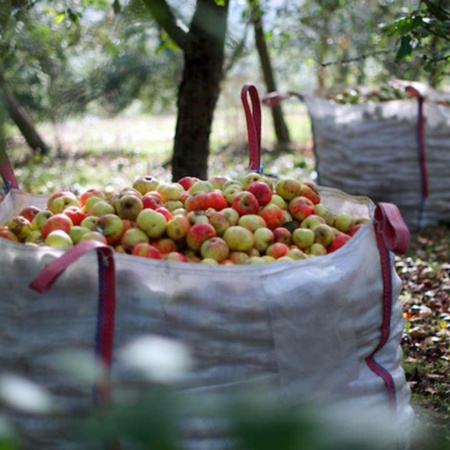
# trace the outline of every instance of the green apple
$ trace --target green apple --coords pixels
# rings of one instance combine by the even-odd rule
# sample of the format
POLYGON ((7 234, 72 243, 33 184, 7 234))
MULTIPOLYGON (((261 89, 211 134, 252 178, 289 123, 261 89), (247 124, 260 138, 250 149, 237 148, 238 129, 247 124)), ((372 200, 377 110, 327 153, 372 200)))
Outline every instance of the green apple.
POLYGON ((155 239, 160 237, 166 231, 167 225, 167 221, 164 215, 154 210, 150 209, 143 209, 139 214, 136 220, 138 227, 146 233, 151 239, 155 239))
POLYGON ((296 228, 292 233, 292 241, 299 249, 304 250, 310 247, 315 241, 315 237, 314 233, 311 229, 303 228, 296 228))
POLYGON ((73 246, 73 242, 69 235, 65 231, 61 230, 55 230, 50 232, 45 239, 44 243, 45 245, 57 248, 65 248, 73 246))
POLYGON ((223 238, 228 245, 230 250, 247 251, 253 248, 255 243, 255 238, 252 232, 246 228, 236 225, 228 228, 223 235, 223 238))
POLYGON ((345 232, 343 233, 348 233, 356 223, 356 219, 348 213, 344 212, 340 212, 335 215, 334 222, 334 227, 340 231, 345 232))

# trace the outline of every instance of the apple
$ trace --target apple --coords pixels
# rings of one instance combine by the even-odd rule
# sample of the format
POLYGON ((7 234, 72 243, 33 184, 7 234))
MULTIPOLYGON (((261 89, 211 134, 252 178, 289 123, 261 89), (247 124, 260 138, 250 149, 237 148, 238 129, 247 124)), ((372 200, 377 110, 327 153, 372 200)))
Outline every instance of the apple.
POLYGON ((200 263, 203 264, 214 265, 218 265, 219 263, 219 262, 212 258, 204 258, 200 260, 200 263))
POLYGON ((171 212, 166 207, 162 206, 157 208, 156 207, 155 211, 160 213, 164 215, 166 219, 166 221, 169 221, 173 216, 171 212))
POLYGON ((159 207, 164 206, 164 204, 161 199, 159 193, 156 193, 159 195, 155 195, 155 191, 151 191, 143 196, 141 200, 143 205, 144 210, 145 209, 155 209, 159 207))
POLYGON ((252 232, 255 232, 258 228, 267 227, 265 220, 260 216, 257 214, 248 214, 241 216, 238 220, 237 225, 244 227, 248 229, 252 232))
POLYGON ((246 228, 236 225, 228 228, 223 235, 223 238, 228 245, 230 250, 247 251, 253 248, 255 243, 255 238, 252 232, 246 228))
POLYGON ((201 244, 200 251, 201 257, 204 259, 213 259, 219 262, 223 261, 225 259, 229 256, 230 250, 225 240, 216 236, 206 240, 201 244))
POLYGON ((273 203, 269 203, 260 210, 259 215, 263 218, 266 223, 267 227, 273 230, 283 225, 286 219, 284 214, 284 210, 280 208, 280 207, 273 203))
POLYGON ((254 195, 258 201, 261 206, 265 206, 271 201, 273 194, 271 187, 266 183, 262 181, 255 181, 248 186, 246 190, 254 195))
POLYGON ((49 217, 53 216, 52 212, 48 210, 42 210, 36 215, 31 223, 31 226, 32 230, 40 230, 49 217))
POLYGON ((343 233, 348 233, 356 223, 356 222, 355 218, 348 213, 344 212, 340 212, 335 215, 334 222, 334 227, 340 231, 345 232, 343 233))
POLYGON ((172 213, 176 210, 179 209, 184 209, 184 203, 180 200, 167 200, 163 205, 159 206, 159 208, 164 207, 169 211, 172 213))
POLYGON ((190 188, 189 188, 188 192, 192 195, 197 192, 201 192, 208 193, 212 192, 214 189, 213 185, 207 180, 197 180, 199 181, 194 182, 190 188))
POLYGON ((188 220, 190 224, 200 223, 201 222, 205 223, 209 223, 209 219, 207 214, 206 211, 202 210, 195 210, 187 212, 186 217, 188 220))
POLYGON ((223 187, 224 183, 230 180, 229 177, 220 175, 217 175, 210 177, 208 180, 212 185, 214 189, 224 190, 223 189, 223 187))
POLYGON ((92 195, 94 196, 89 197, 86 201, 82 208, 86 213, 96 202, 103 201, 107 202, 108 201, 104 198, 96 196, 92 195))
POLYGON ((303 221, 305 218, 314 213, 314 203, 309 199, 305 197, 301 196, 296 196, 289 202, 288 206, 288 210, 292 217, 299 221, 303 221))
POLYGON ((278 227, 273 230, 275 241, 276 242, 280 242, 285 244, 289 246, 290 245, 292 244, 292 233, 287 228, 283 227, 278 227))
POLYGON ((257 256, 252 256, 250 257, 249 257, 245 264, 253 265, 260 264, 265 264, 268 262, 263 257, 257 256))
POLYGON ((171 252, 163 256, 163 259, 168 261, 181 262, 187 262, 187 259, 185 255, 184 254, 177 251, 173 252, 171 252))
POLYGON ((352 237, 347 234, 340 234, 334 238, 327 248, 327 253, 331 253, 335 251, 340 248, 348 242, 351 238, 352 237))
POLYGON ((319 204, 321 199, 318 187, 312 182, 306 181, 302 183, 301 182, 301 187, 300 189, 299 196, 303 196, 309 199, 315 204, 319 204))
POLYGON ((38 245, 43 244, 44 244, 44 240, 42 237, 42 233, 39 231, 41 230, 32 230, 27 236, 24 241, 26 243, 33 243, 38 245))
POLYGON ((315 214, 311 214, 301 221, 300 226, 302 228, 306 228, 313 229, 317 226, 321 224, 326 224, 326 220, 322 217, 315 214))
POLYGON ((229 219, 227 215, 222 210, 220 211, 214 211, 209 217, 209 222, 214 228, 218 236, 222 236, 225 231, 231 224, 229 219))
POLYGON ((5 226, 0 226, 0 238, 16 242, 19 242, 19 238, 11 231, 5 226))
POLYGON ((191 223, 187 216, 179 215, 175 215, 167 222, 166 231, 167 236, 174 240, 178 240, 184 238, 188 231, 191 226, 191 223))
POLYGON ((155 239, 160 237, 165 232, 167 225, 167 221, 164 215, 154 210, 150 209, 143 209, 138 215, 136 219, 137 224, 139 228, 143 230, 151 239, 155 239))
POLYGON ((275 242, 267 247, 265 254, 274 258, 275 259, 277 259, 281 257, 286 256, 289 250, 289 246, 281 242, 275 242))
POLYGON ((304 250, 310 247, 315 241, 315 237, 314 232, 310 229, 302 228, 298 228, 293 231, 292 236, 292 241, 299 249, 304 250))
POLYGON ((231 226, 236 225, 240 217, 238 212, 231 207, 229 207, 224 209, 220 212, 222 212, 226 215, 229 220, 231 226))
POLYGON ((270 229, 266 227, 261 227, 254 231, 254 235, 255 241, 254 247, 260 252, 265 252, 268 247, 275 242, 274 232, 270 229))
POLYGON ((79 242, 90 241, 88 240, 93 240, 101 242, 107 245, 107 241, 105 237, 101 232, 97 231, 90 231, 87 233, 83 234, 80 238, 79 242))
POLYGON ((189 248, 193 250, 200 250, 202 243, 208 239, 217 236, 214 227, 209 223, 200 222, 192 225, 189 229, 186 235, 186 243, 189 248))
POLYGON ((118 196, 119 198, 123 196, 124 195, 134 195, 140 198, 142 198, 143 194, 142 194, 136 189, 132 187, 128 186, 123 188, 119 191, 118 196))
POLYGON ((71 220, 65 214, 61 213, 62 214, 55 214, 47 219, 41 229, 42 236, 45 240, 49 234, 53 231, 58 230, 62 230, 68 234, 73 225, 71 220))
POLYGON ((69 231, 69 235, 74 245, 78 244, 79 243, 82 236, 91 231, 89 228, 78 225, 74 225, 69 231))
POLYGON ((240 188, 240 190, 243 190, 241 181, 240 181, 236 179, 231 179, 223 183, 222 187, 222 191, 224 191, 229 187, 235 186, 240 188))
POLYGON ((160 252, 162 256, 169 253, 178 251, 178 248, 176 242, 172 239, 168 237, 161 237, 161 238, 151 241, 150 244, 157 248, 160 252))
POLYGON ((126 253, 131 253, 134 246, 140 243, 149 243, 149 238, 145 232, 138 228, 130 228, 123 233, 120 239, 120 244, 123 248, 126 253))
POLYGON ((228 207, 228 202, 224 195, 221 191, 215 190, 207 194, 207 206, 208 208, 212 208, 217 211, 220 211, 228 207))
POLYGON ((48 199, 47 202, 47 209, 55 214, 62 213, 64 209, 68 206, 81 206, 80 203, 75 194, 69 191, 63 191, 52 194, 48 199))
POLYGON ((68 234, 64 231, 60 229, 55 230, 50 232, 45 238, 44 245, 59 248, 65 248, 73 246, 72 240, 68 234))
POLYGON ((303 251, 298 248, 290 248, 286 255, 287 256, 291 258, 293 260, 299 260, 306 259, 307 257, 307 256, 303 251))
POLYGON ((100 199, 106 199, 106 195, 105 194, 102 190, 94 188, 92 188, 83 192, 79 197, 79 202, 81 207, 85 206, 87 200, 91 197, 96 197, 100 199))
POLYGON ((28 220, 31 224, 32 223, 35 217, 41 210, 40 208, 31 205, 24 208, 20 211, 19 216, 21 216, 28 220))
POLYGON ((279 207, 284 210, 287 210, 288 204, 281 196, 277 194, 273 194, 271 199, 270 203, 273 203, 279 207))
POLYGON ((325 247, 326 247, 331 244, 331 243, 335 236, 333 229, 329 225, 325 224, 322 224, 318 225, 312 230, 314 234, 315 238, 315 243, 317 243, 321 244, 325 247))
POLYGON ((323 218, 325 222, 326 223, 331 226, 333 225, 334 221, 334 215, 326 206, 321 203, 317 203, 319 204, 315 204, 314 210, 314 214, 323 218))
POLYGON ((150 191, 156 190, 156 189, 160 183, 156 178, 150 175, 145 175, 147 176, 142 176, 135 179, 132 185, 133 188, 140 192, 141 195, 145 195, 145 194, 150 191))
POLYGON ((275 190, 276 194, 280 196, 285 200, 289 202, 296 197, 298 197, 300 192, 301 186, 301 182, 293 178, 288 177, 278 180, 275 185, 275 190))
POLYGON ((96 216, 87 216, 80 224, 80 226, 87 228, 91 231, 96 231, 96 224, 98 217, 96 216))
POLYGON ((100 217, 106 214, 114 214, 115 210, 113 206, 105 200, 102 200, 98 201, 87 210, 86 211, 88 216, 93 216, 100 217))
POLYGON ((246 252, 242 251, 230 251, 229 255, 229 259, 235 264, 243 264, 249 259, 249 255, 246 252))
POLYGON ((117 242, 121 237, 124 231, 124 224, 121 218, 114 214, 107 214, 98 218, 96 222, 96 230, 102 233, 106 239, 108 244, 113 244, 117 242))
POLYGON ((226 259, 225 259, 218 264, 222 265, 235 265, 235 263, 231 260, 228 258, 226 259))
POLYGON ((250 172, 243 176, 240 180, 240 182, 243 190, 247 189, 252 183, 263 180, 263 175, 257 172, 250 172))
POLYGON ((232 208, 236 210, 240 216, 248 214, 258 214, 260 206, 256 198, 251 192, 247 191, 241 191, 234 196, 231 204, 232 208))
POLYGON ((71 220, 74 226, 76 225, 80 225, 80 224, 87 216, 87 214, 83 211, 81 207, 79 206, 72 205, 64 209, 63 213, 68 216, 71 220))
POLYGON ((24 241, 27 236, 29 235, 32 230, 30 221, 24 217, 20 216, 15 216, 9 220, 6 224, 7 228, 16 235, 19 241, 24 241))
POLYGON ((144 204, 142 199, 132 194, 124 194, 118 198, 114 205, 116 212, 119 218, 128 220, 135 221, 138 215, 144 208, 144 204))
POLYGON ((185 190, 181 184, 174 182, 168 183, 160 184, 157 188, 157 192, 159 192, 161 196, 161 199, 164 203, 168 201, 175 201, 180 200, 182 194, 185 190))
POLYGON ((223 194, 227 201, 228 205, 231 205, 234 198, 237 194, 243 191, 241 186, 239 185, 231 185, 229 186, 223 190, 223 194))
POLYGON ((184 206, 187 211, 202 210, 206 210, 208 206, 208 193, 200 190, 190 195, 185 199, 184 206))
POLYGON ((178 180, 178 183, 187 191, 189 190, 192 185, 196 182, 200 180, 199 178, 191 176, 185 176, 178 180))
POLYGON ((315 256, 327 255, 327 251, 326 247, 319 243, 315 243, 311 245, 311 246, 307 251, 310 255, 315 256))
POLYGON ((159 260, 163 258, 162 257, 160 251, 154 246, 148 243, 137 243, 133 248, 131 254, 135 256, 143 257, 151 259, 155 259, 159 260))

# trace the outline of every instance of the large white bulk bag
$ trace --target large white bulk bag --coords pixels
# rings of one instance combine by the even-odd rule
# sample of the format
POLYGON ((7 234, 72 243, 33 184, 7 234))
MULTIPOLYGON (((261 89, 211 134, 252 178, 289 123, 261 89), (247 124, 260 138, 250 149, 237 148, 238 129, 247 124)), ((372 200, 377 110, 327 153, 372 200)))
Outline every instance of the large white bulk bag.
MULTIPOLYGON (((133 376, 117 357, 117 350, 137 337, 148 333, 175 338, 191 348, 195 366, 175 387, 181 391, 195 391, 200 397, 220 393, 232 394, 263 386, 294 408, 314 404, 351 410, 393 413, 400 433, 408 434, 413 420, 409 389, 401 364, 402 350, 400 345, 404 322, 399 296, 402 283, 393 266, 394 250, 405 251, 409 233, 393 204, 374 205, 368 198, 347 195, 335 189, 320 188, 322 200, 333 212, 344 211, 370 219, 345 246, 333 253, 298 261, 256 265, 217 266, 146 259, 97 249, 82 248, 64 271, 67 255, 77 251, 77 246, 65 252, 47 247, 35 247, 0 239, 0 373, 20 374, 46 388, 68 409, 91 405, 92 389, 54 370, 51 358, 62 351, 84 349, 111 359, 112 398, 116 386, 131 380, 133 376), (44 292, 40 293, 30 288, 32 282, 44 292), (56 280, 47 278, 49 267, 56 280), (114 288, 113 296, 104 291, 114 288), (103 291, 99 297, 99 281, 103 291)), ((7 415, 22 433, 25 449, 60 450, 81 448, 67 434, 68 418, 28 416, 7 409, 7 415)), ((187 422, 184 446, 198 450, 230 448, 230 441, 217 424, 198 418, 187 422)), ((0 205, 0 224, 17 214, 26 205, 45 206, 47 197, 25 194, 13 188, 0 205)))

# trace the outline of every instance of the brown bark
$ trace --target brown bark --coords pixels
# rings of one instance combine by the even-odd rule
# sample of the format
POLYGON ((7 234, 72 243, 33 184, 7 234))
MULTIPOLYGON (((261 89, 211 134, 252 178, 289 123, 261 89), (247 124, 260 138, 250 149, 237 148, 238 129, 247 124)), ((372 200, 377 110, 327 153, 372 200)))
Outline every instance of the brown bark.
POLYGON ((0 92, 2 95, 5 108, 11 118, 20 130, 28 145, 34 153, 38 153, 44 155, 49 153, 49 148, 45 143, 37 131, 31 119, 25 109, 20 103, 13 92, 2 78, 0 76, 0 92))
POLYGON ((225 1, 223 6, 218 6, 214 0, 198 0, 196 10, 189 31, 187 43, 184 49, 184 66, 178 94, 178 112, 172 164, 172 174, 173 180, 178 180, 184 176, 195 176, 204 180, 208 176, 209 142, 214 112, 220 92, 220 83, 223 77, 224 45, 229 1, 225 1))
POLYGON ((229 1, 217 2, 213 0, 197 0, 195 11, 188 32, 176 18, 166 0, 143 0, 160 26, 164 28, 173 41, 183 50, 184 64, 177 102, 178 111, 172 163, 172 180, 178 180, 184 176, 194 176, 204 179, 208 177, 209 141, 213 119, 213 115, 220 92, 220 83, 223 77, 224 51, 224 46, 227 24, 229 1))
MULTIPOLYGON (((258 4, 255 4, 252 9, 252 21, 254 26, 255 42, 259 57, 267 92, 275 92, 277 88, 275 77, 264 34, 262 19, 262 12, 260 9, 258 4)), ((277 104, 271 108, 273 123, 278 145, 282 145, 290 143, 290 136, 284 117, 281 104, 277 104)))

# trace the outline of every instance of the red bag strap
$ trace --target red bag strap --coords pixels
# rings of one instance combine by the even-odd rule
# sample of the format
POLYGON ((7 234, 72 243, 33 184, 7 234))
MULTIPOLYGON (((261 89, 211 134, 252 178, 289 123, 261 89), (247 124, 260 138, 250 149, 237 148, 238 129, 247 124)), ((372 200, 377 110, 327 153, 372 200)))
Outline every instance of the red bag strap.
POLYGON ((11 189, 19 189, 18 183, 14 173, 14 171, 10 161, 6 153, 4 146, 0 142, 0 175, 4 182, 4 188, 7 193, 11 189))
POLYGON ((410 240, 410 232, 404 221, 398 208, 395 204, 381 202, 377 204, 374 214, 374 223, 376 231, 380 233, 387 248, 397 254, 405 254, 409 248, 410 240))
MULTIPOLYGON (((51 262, 41 270, 30 284, 30 288, 42 293, 47 292, 58 278, 68 267, 85 254, 92 250, 96 250, 98 258, 99 280, 99 296, 97 316, 96 346, 95 350, 97 356, 107 369, 109 373, 111 367, 114 335, 115 313, 115 306, 116 302, 115 293, 115 272, 114 249, 100 242, 91 240, 82 242, 69 249, 59 257, 51 262)), ((97 389, 95 393, 95 402, 104 402, 109 398, 110 388, 109 376, 97 389)))
POLYGON ((255 171, 260 173, 262 172, 261 159, 261 107, 258 92, 254 85, 244 85, 241 91, 241 98, 243 105, 246 118, 249 152, 249 170, 255 171), (248 100, 248 96, 250 96, 251 104, 252 108, 251 109, 248 100))

